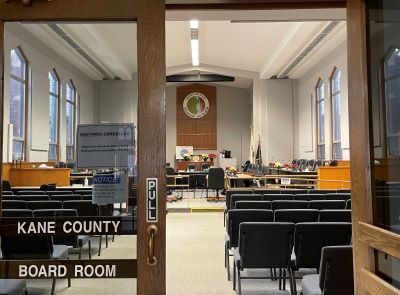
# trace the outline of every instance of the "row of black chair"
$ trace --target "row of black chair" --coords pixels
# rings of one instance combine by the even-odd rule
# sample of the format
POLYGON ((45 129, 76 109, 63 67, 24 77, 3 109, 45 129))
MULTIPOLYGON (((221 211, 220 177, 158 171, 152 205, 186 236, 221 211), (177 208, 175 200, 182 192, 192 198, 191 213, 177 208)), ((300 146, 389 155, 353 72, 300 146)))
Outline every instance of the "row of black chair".
POLYGON ((266 201, 259 199, 250 199, 246 196, 234 196, 231 200, 231 204, 232 208, 229 210, 236 209, 270 209, 274 210, 281 209, 316 209, 320 210, 325 209, 334 209, 338 210, 343 209, 350 209, 346 206, 351 207, 350 199, 348 206, 346 201, 342 200, 313 200, 309 201, 299 200, 280 200, 266 201))
MULTIPOLYGON (((238 229, 237 240, 228 239, 228 249, 233 248, 234 264, 234 278, 233 282, 235 290, 236 284, 236 273, 238 277, 238 284, 239 294, 241 294, 241 279, 245 279, 240 275, 244 269, 257 268, 277 268, 283 270, 283 276, 280 270, 278 279, 286 279, 286 272, 288 270, 291 294, 295 294, 296 287, 295 276, 295 272, 304 268, 311 268, 318 269, 320 265, 322 248, 328 246, 350 245, 351 239, 351 223, 300 223, 296 224, 292 223, 260 221, 252 221, 239 223, 238 229), (295 254, 292 259, 292 252, 295 254)), ((229 252, 226 250, 225 258, 229 278, 229 252)), ((257 216, 266 219, 267 214, 257 216)))
POLYGON ((31 190, 22 190, 14 192, 12 191, 2 191, 2 196, 13 195, 57 195, 74 194, 87 195, 91 195, 92 193, 92 189, 87 189, 83 190, 57 190, 51 191, 31 190))
POLYGON ((85 195, 69 194, 67 195, 51 195, 53 196, 45 195, 22 195, 18 196, 14 195, 10 196, 3 196, 2 198, 3 202, 8 201, 19 201, 17 200, 26 201, 40 201, 53 200, 57 201, 78 200, 92 200, 92 196, 90 195, 85 195))

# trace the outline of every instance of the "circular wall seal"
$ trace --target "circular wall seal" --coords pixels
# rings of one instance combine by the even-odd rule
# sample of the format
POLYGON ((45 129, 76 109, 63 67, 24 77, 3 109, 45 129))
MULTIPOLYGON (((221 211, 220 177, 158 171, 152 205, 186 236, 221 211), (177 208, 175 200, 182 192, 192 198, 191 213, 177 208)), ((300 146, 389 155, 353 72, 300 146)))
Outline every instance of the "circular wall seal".
POLYGON ((207 113, 209 109, 209 103, 208 98, 203 94, 198 92, 194 92, 189 94, 185 97, 185 98, 183 102, 183 108, 188 117, 195 118, 195 119, 204 117, 207 113))

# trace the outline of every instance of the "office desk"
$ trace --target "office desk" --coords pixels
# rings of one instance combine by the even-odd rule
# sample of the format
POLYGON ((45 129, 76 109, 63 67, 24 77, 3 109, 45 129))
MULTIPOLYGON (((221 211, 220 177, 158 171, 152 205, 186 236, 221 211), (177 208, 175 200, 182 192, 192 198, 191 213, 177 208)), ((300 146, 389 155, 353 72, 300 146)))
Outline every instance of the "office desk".
POLYGON ((54 183, 58 186, 70 186, 70 168, 11 168, 9 172, 9 176, 10 182, 13 186, 39 186, 43 184, 47 184, 54 183))

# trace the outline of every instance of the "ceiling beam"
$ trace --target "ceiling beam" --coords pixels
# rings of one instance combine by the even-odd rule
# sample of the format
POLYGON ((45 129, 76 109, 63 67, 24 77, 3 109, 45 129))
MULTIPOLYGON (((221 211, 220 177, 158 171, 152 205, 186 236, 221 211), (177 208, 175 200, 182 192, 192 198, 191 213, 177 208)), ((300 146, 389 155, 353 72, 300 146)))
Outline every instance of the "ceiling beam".
POLYGON ((194 67, 190 64, 183 64, 185 65, 180 65, 169 67, 167 67, 167 75, 171 75, 183 73, 191 71, 195 71, 212 73, 217 74, 224 75, 241 78, 251 79, 251 80, 255 79, 259 77, 259 73, 257 72, 249 71, 238 69, 218 66, 206 64, 201 64, 197 67, 194 67))

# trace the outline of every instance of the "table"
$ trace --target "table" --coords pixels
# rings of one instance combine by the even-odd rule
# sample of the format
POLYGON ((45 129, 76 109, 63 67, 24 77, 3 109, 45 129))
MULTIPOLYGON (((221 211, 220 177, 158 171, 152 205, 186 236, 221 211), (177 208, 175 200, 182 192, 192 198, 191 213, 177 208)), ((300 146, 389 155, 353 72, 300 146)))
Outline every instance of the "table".
POLYGON ((54 183, 58 186, 66 186, 70 185, 70 168, 11 168, 9 171, 9 177, 10 183, 14 186, 39 186, 43 184, 47 184, 54 183))

